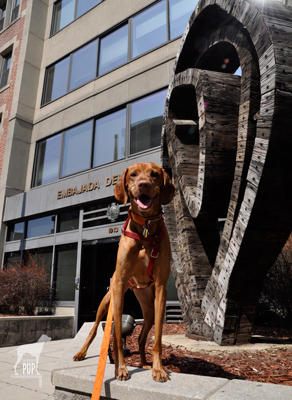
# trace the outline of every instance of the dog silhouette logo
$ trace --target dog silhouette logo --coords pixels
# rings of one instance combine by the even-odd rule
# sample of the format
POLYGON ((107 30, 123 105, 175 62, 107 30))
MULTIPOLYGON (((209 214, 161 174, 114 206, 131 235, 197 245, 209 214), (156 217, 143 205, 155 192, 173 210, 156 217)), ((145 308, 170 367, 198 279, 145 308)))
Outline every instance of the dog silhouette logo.
POLYGON ((49 341, 52 339, 43 333, 37 342, 29 344, 22 345, 17 348, 12 352, 17 352, 17 360, 14 366, 15 376, 19 375, 17 371, 17 367, 23 358, 24 354, 34 358, 34 359, 31 358, 22 363, 22 369, 23 375, 31 376, 40 375, 38 371, 38 367, 40 355, 43 349, 44 343, 49 341))

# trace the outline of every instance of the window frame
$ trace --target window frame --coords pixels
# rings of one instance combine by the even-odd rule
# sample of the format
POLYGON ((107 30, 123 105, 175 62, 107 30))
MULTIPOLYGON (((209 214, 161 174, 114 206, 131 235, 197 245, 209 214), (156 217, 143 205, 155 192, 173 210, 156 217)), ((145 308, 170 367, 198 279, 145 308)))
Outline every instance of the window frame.
POLYGON ((130 60, 134 60, 148 53, 153 51, 158 48, 164 45, 170 41, 169 31, 170 31, 169 27, 168 8, 169 0, 160 0, 149 5, 143 9, 136 13, 130 17, 131 21, 131 49, 130 60), (166 41, 163 41, 159 44, 153 47, 152 47, 145 51, 136 55, 137 56, 132 56, 133 44, 133 23, 134 19, 140 15, 141 16, 153 7, 157 6, 158 4, 163 2, 164 1, 165 1, 165 11, 166 17, 165 15, 166 21, 166 41))
POLYGON ((84 15, 95 7, 102 3, 105 0, 100 0, 99 2, 83 13, 78 16, 77 17, 78 6, 78 2, 81 0, 74 0, 75 3, 74 8, 74 13, 73 20, 68 23, 58 30, 57 29, 54 33, 54 26, 56 11, 56 7, 57 3, 64 1, 62 0, 56 0, 53 4, 53 8, 52 15, 50 31, 50 37, 52 37, 53 36, 59 32, 64 29, 72 23, 84 15))
MULTIPOLYGON (((171 39, 170 12, 170 0, 157 0, 120 22, 94 38, 75 49, 60 59, 51 64, 46 67, 44 80, 43 91, 41 99, 41 108, 81 87, 89 83, 93 80, 97 79, 145 55, 152 52, 161 47, 180 37, 180 35, 171 39), (165 1, 166 15, 166 41, 162 42, 156 46, 132 58, 133 36, 133 19, 137 16, 157 5, 163 1, 165 1), (127 24, 128 26, 128 48, 127 61, 101 74, 99 72, 101 40, 110 35, 127 24), (69 86, 72 62, 72 55, 95 40, 97 40, 97 53, 96 72, 95 77, 90 80, 85 82, 79 86, 69 90, 69 86), (47 94, 47 82, 49 69, 56 65, 67 57, 70 57, 69 68, 66 93, 65 93, 58 97, 50 100, 46 100, 47 94)), ((62 0, 58 0, 54 3, 54 7, 57 2, 62 0)), ((75 0, 75 6, 77 6, 77 0, 75 0)))
POLYGON ((99 52, 100 48, 100 39, 96 38, 79 47, 78 49, 74 50, 74 52, 70 53, 69 67, 67 85, 67 89, 66 94, 73 91, 86 84, 92 81, 96 78, 98 71, 99 52), (86 48, 86 46, 88 46, 96 41, 96 53, 95 72, 95 76, 89 80, 80 84, 75 87, 71 89, 70 88, 70 84, 72 73, 73 56, 79 51, 86 48))
MULTIPOLYGON (((40 148, 41 143, 45 140, 47 141, 48 140, 59 135, 62 135, 62 132, 60 132, 49 136, 44 139, 39 140, 36 144, 35 153, 36 155, 34 159, 33 168, 34 173, 32 178, 31 187, 36 187, 45 185, 51 182, 48 182, 37 185, 37 173, 39 169, 38 163, 38 159, 40 148)), ((60 168, 60 163, 62 151, 63 140, 63 136, 61 136, 61 141, 59 157, 59 162, 58 169, 57 180, 61 179, 60 178, 59 174, 60 168)))
POLYGON ((20 11, 21 0, 13 0, 11 6, 11 10, 10 15, 9 22, 12 23, 19 17, 20 11), (16 16, 13 15, 15 10, 18 9, 17 14, 16 16), (19 4, 16 3, 19 1, 19 4))
POLYGON ((5 21, 7 13, 7 1, 4 1, 2 5, 0 5, 0 17, 1 15, 0 21, 0 25, 2 22, 3 21, 2 27, 0 28, 0 32, 5 29, 5 21), (3 15, 4 12, 4 17, 3 15))
POLYGON ((13 49, 11 48, 7 51, 6 51, 4 55, 1 55, 2 61, 1 59, 1 64, 0 83, 0 90, 4 89, 7 85, 8 87, 10 82, 9 80, 10 76, 10 71, 12 66, 13 54, 13 49), (8 70, 8 72, 5 84, 2 84, 3 76, 8 70), (8 61, 8 56, 9 56, 10 62, 9 70, 7 67, 4 71, 5 65, 8 61))
MULTIPOLYGON (((137 155, 147 153, 159 148, 159 145, 154 147, 149 148, 130 154, 131 124, 131 105, 140 100, 145 99, 163 91, 167 90, 167 86, 163 86, 154 91, 142 96, 133 99, 129 102, 120 105, 95 116, 84 120, 74 125, 68 127, 49 136, 39 140, 36 144, 35 148, 34 163, 31 182, 31 188, 39 187, 44 185, 36 185, 36 177, 38 153, 41 142, 45 141, 53 137, 62 134, 62 141, 60 154, 58 175, 58 179, 44 184, 45 185, 86 171, 102 168, 109 164, 118 163, 122 160, 127 160, 137 156, 137 155), (96 132, 95 128, 97 120, 115 113, 124 109, 126 110, 125 154, 124 158, 114 161, 110 161, 95 167, 93 166, 94 158, 94 148, 96 132), (62 157, 64 150, 64 144, 65 132, 74 128, 92 121, 91 141, 90 162, 89 168, 84 170, 75 172, 67 175, 61 176, 62 165, 63 161, 62 157)), ((163 109, 162 111, 162 117, 163 115, 163 109)))
POLYGON ((62 133, 62 141, 60 158, 59 169, 59 179, 62 179, 76 174, 79 173, 90 170, 92 165, 92 152, 94 137, 94 124, 95 120, 96 119, 92 118, 75 125, 72 127, 63 130, 62 133), (68 132, 87 123, 91 123, 90 143, 89 160, 89 168, 87 168, 73 172, 62 175, 63 162, 64 158, 63 159, 65 148, 65 140, 66 132, 68 132))

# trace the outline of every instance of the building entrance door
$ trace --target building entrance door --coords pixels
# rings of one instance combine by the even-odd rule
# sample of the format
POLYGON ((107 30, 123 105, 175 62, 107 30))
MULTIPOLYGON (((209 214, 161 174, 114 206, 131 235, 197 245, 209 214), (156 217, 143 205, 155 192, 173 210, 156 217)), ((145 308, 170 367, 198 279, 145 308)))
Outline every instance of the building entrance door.
MULTIPOLYGON (((83 242, 82 247, 79 297, 78 330, 80 329, 84 322, 89 322, 94 321, 98 307, 102 299, 107 292, 111 278, 115 270, 117 251, 119 238, 100 240, 97 241, 83 242)), ((129 290, 125 293, 124 306, 124 313, 132 315, 135 318, 142 318, 140 306, 133 292, 129 290)), ((105 320, 106 316, 102 319, 105 320)))

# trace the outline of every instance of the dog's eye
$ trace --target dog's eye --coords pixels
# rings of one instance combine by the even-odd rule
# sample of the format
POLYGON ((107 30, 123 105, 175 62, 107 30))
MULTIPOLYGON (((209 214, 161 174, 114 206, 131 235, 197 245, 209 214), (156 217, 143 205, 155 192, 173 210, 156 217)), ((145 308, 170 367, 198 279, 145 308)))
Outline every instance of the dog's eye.
POLYGON ((131 173, 130 176, 132 177, 136 177, 136 173, 131 173))
POLYGON ((152 171, 151 174, 151 176, 157 178, 159 175, 159 173, 155 171, 152 171))

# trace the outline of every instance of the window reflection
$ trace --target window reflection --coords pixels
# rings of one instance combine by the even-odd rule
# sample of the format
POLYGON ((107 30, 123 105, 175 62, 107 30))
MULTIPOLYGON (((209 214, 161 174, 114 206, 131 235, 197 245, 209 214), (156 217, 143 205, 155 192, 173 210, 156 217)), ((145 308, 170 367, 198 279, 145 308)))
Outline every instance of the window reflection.
POLYGON ((92 139, 92 121, 79 125, 76 127, 66 131, 64 134, 64 140, 62 161, 62 165, 61 176, 64 176, 78 172, 89 168, 90 166, 91 145, 92 139))
POLYGON ((46 82, 46 86, 44 104, 54 100, 59 97, 63 95, 67 92, 67 87, 69 68, 69 64, 70 58, 68 57, 63 60, 55 64, 47 69, 46 82))
POLYGON ((167 41, 166 9, 166 4, 165 0, 164 0, 148 9, 140 14, 133 18, 133 30, 132 57, 135 57, 167 41))
POLYGON ((0 83, 0 88, 1 88, 7 85, 8 81, 9 73, 11 65, 12 56, 12 52, 9 53, 3 57, 2 63, 2 67, 0 83))
MULTIPOLYGON (((69 57, 47 68, 42 104, 46 104, 93 79, 118 67, 130 60, 182 34, 186 28, 188 20, 198 1, 194 0, 162 0, 133 17, 128 19, 122 27, 113 31, 100 39, 99 57, 97 53, 97 40, 84 46, 80 49, 71 53, 69 57), (128 44, 130 36, 132 49, 130 52, 128 44), (169 6, 169 14, 165 11, 169 6), (71 79, 68 85, 68 75, 71 79), (70 56, 72 61, 70 67, 70 56), (96 67, 98 61, 98 72, 96 67)), ((75 7, 75 0, 63 0, 55 2, 55 10, 54 23, 58 29, 74 20, 74 13, 71 9, 75 7)), ((96 0, 78 0, 77 5, 77 17, 100 2, 96 0)))
POLYGON ((99 76, 113 69, 126 62, 128 58, 128 25, 126 25, 121 28, 108 35, 101 39, 100 44, 99 67, 99 76))
POLYGON ((124 158, 125 156, 125 148, 126 126, 126 108, 105 117, 96 120, 95 127, 95 133, 94 156, 93 167, 94 167, 124 158))
POLYGON ((74 244, 59 246, 56 249, 56 293, 58 301, 75 301, 75 286, 74 282, 76 274, 77 250, 77 246, 78 245, 74 244))
POLYGON ((78 0, 77 9, 77 13, 76 18, 77 18, 101 2, 101 0, 78 0))
POLYGON ((52 29, 52 34, 54 34, 74 20, 75 4, 75 0, 60 0, 55 3, 54 8, 53 24, 52 29))
POLYGON ((17 252, 13 252, 5 253, 4 264, 5 268, 9 269, 14 268, 20 267, 21 265, 21 251, 15 251, 17 252))
POLYGON ((34 186, 38 186, 56 180, 60 177, 66 176, 125 158, 131 154, 150 149, 154 147, 160 146, 162 122, 166 94, 166 89, 132 103, 128 103, 129 114, 126 107, 102 117, 94 119, 42 141, 38 144, 36 156, 36 165, 34 179, 34 186), (126 143, 130 142, 130 150, 126 150, 126 143), (62 139, 63 137, 63 148, 60 161, 62 139), (61 171, 59 174, 59 167, 61 171))
POLYGON ((131 154, 149 149, 160 145, 161 137, 162 120, 163 116, 164 106, 167 91, 163 89, 163 91, 147 97, 131 104, 131 120, 130 143, 130 152, 131 154))
POLYGON ((16 223, 10 224, 8 228, 7 241, 21 240, 24 236, 24 222, 18 222, 20 223, 16 223))
POLYGON ((43 248, 25 250, 23 254, 23 264, 26 266, 31 267, 38 266, 44 268, 45 271, 47 275, 46 277, 48 282, 52 281, 51 280, 52 259, 53 249, 52 247, 45 247, 43 248))
POLYGON ((59 214, 57 218, 58 223, 57 224, 57 232, 64 232, 78 229, 79 225, 79 210, 75 210, 73 211, 67 212, 59 214))
POLYGON ((72 54, 72 60, 70 77, 69 90, 71 90, 91 80, 96 76, 97 54, 97 41, 93 41, 79 50, 72 54))
POLYGON ((54 34, 63 28, 86 12, 102 1, 100 0, 58 0, 54 5, 53 17, 52 24, 51 34, 54 34), (76 16, 75 13, 75 7, 76 9, 76 16), (77 1, 77 7, 75 6, 77 1))
POLYGON ((48 183, 58 179, 59 163, 61 147, 62 135, 58 134, 39 143, 38 148, 38 153, 36 166, 35 181, 35 186, 36 186, 48 183))
POLYGON ((54 232, 55 220, 55 216, 47 216, 41 218, 30 220, 27 223, 27 233, 26 237, 29 238, 47 235, 55 233, 54 232))
POLYGON ((198 2, 197 0, 169 0, 170 25, 170 39, 172 39, 183 34, 187 25, 189 19, 191 14, 195 9, 195 7, 198 2))

